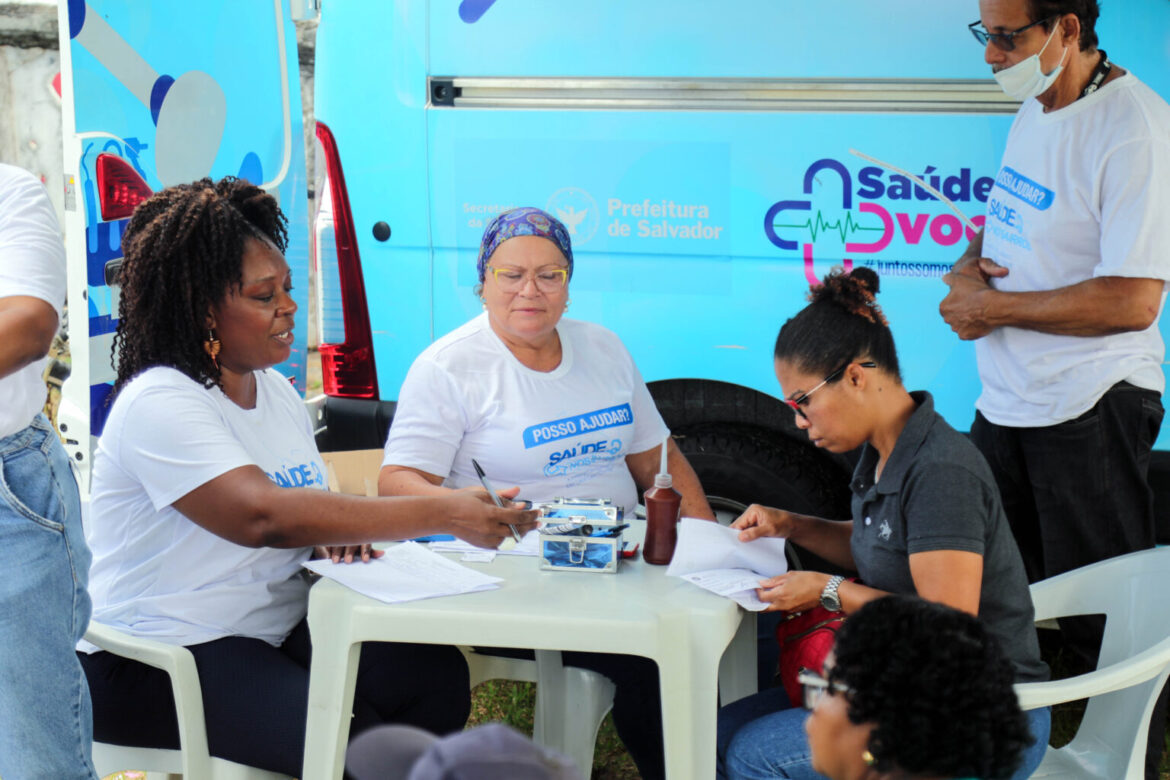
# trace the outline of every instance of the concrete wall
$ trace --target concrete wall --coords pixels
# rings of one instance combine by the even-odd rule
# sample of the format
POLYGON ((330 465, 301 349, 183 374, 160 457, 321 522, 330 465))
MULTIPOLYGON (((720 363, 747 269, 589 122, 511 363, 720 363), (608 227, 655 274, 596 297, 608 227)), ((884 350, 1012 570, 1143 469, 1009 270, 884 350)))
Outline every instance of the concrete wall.
POLYGON ((0 135, 0 161, 20 166, 37 174, 45 183, 59 213, 62 209, 62 152, 60 102, 52 84, 59 71, 56 4, 42 0, 0 0, 0 135))

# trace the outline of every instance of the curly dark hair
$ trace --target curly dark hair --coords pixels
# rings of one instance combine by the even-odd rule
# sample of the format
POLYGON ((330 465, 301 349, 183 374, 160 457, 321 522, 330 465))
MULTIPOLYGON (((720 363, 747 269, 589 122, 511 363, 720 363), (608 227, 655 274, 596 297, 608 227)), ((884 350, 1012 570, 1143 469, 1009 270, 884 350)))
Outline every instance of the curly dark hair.
POLYGON ((909 774, 953 777, 1010 778, 1031 738, 1026 716, 1021 712, 1013 688, 1014 671, 999 645, 975 616, 912 596, 894 595, 871 601, 848 618, 839 631, 834 648, 835 664, 828 673, 829 681, 847 687, 848 718, 855 724, 875 724, 868 745, 878 771, 900 770, 909 774))
POLYGON ((878 275, 871 268, 859 267, 847 274, 838 268, 825 276, 822 284, 815 287, 808 293, 809 305, 784 323, 776 339, 774 353, 775 359, 793 363, 805 372, 827 374, 860 357, 865 357, 901 380, 900 369, 892 335, 885 317, 876 301, 880 286, 878 275))
POLYGON ((272 195, 245 180, 227 176, 216 183, 207 177, 197 182, 165 188, 137 206, 122 238, 123 260, 120 272, 121 294, 118 323, 113 343, 113 357, 117 370, 116 393, 137 374, 153 366, 170 366, 208 387, 221 384, 220 371, 202 347, 208 333, 205 324, 209 308, 242 283, 242 257, 248 238, 270 241, 283 253, 287 245, 287 221, 272 195))

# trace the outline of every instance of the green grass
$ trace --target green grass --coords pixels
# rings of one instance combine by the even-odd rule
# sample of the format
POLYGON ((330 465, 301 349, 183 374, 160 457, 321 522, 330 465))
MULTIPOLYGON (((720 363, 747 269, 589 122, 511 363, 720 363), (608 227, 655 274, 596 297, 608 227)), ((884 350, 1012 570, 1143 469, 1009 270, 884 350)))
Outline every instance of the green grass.
MULTIPOLYGON (((494 680, 483 683, 475 688, 472 695, 472 710, 468 726, 491 722, 503 722, 528 735, 532 734, 535 697, 535 687, 533 683, 494 680)), ((596 780, 635 780, 640 776, 614 729, 611 716, 607 715, 600 729, 595 750, 591 779, 596 780)))

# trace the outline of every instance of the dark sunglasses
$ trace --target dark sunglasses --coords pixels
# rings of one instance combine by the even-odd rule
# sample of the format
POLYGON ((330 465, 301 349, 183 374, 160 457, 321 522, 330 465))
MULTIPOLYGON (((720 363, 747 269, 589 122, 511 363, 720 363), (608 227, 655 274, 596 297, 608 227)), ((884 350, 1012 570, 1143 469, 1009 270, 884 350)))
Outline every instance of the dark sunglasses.
POLYGON ((967 25, 969 30, 981 46, 986 46, 989 41, 1002 51, 1009 52, 1015 49, 1015 37, 1033 27, 1057 18, 1054 16, 1038 20, 1014 30, 1002 33, 992 33, 982 26, 981 19, 967 25))
MULTIPOLYGON (((849 361, 828 375, 817 385, 797 398, 793 399, 784 399, 784 403, 793 409, 796 414, 805 419, 808 419, 801 407, 807 405, 809 397, 824 386, 838 379, 853 361, 849 361)), ((876 363, 868 361, 857 364, 862 368, 876 368, 876 363)))

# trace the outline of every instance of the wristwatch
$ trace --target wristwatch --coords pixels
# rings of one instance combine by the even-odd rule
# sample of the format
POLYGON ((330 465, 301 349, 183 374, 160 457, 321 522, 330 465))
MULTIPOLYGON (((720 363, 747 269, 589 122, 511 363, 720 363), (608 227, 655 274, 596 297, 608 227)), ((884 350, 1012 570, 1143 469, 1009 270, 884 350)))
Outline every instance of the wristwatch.
POLYGON ((838 592, 839 585, 846 579, 840 575, 831 577, 820 595, 820 604, 827 610, 834 612, 842 612, 842 604, 838 592))

